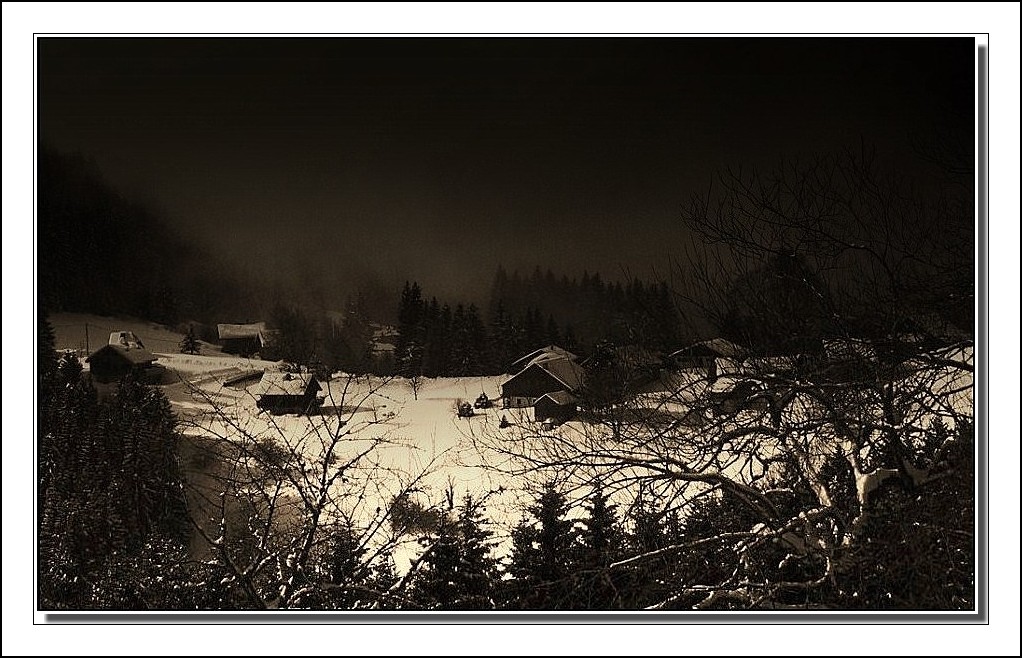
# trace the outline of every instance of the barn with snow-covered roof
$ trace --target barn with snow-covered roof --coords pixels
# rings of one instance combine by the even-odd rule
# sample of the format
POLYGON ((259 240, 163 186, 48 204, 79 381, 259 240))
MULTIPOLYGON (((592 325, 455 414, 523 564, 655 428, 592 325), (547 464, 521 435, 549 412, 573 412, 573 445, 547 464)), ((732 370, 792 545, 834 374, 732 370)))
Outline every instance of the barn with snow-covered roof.
POLYGON ((139 339, 131 331, 116 331, 111 333, 108 344, 97 350, 85 360, 89 365, 92 378, 99 383, 109 383, 117 381, 127 375, 131 374, 145 381, 153 383, 160 379, 164 370, 156 364, 157 357, 147 350, 139 339))
POLYGON ((511 371, 520 371, 532 363, 560 359, 567 359, 571 361, 577 361, 577 356, 569 351, 554 345, 547 345, 519 358, 509 366, 511 371))
POLYGON ((502 401, 505 408, 533 406, 538 398, 545 394, 560 391, 576 393, 581 389, 584 379, 584 372, 582 367, 572 359, 562 357, 542 360, 534 360, 521 371, 506 381, 501 388, 502 401))
POLYGON ((265 321, 245 324, 230 324, 222 323, 217 325, 219 342, 224 353, 249 356, 258 352, 265 346, 268 340, 268 334, 265 321))

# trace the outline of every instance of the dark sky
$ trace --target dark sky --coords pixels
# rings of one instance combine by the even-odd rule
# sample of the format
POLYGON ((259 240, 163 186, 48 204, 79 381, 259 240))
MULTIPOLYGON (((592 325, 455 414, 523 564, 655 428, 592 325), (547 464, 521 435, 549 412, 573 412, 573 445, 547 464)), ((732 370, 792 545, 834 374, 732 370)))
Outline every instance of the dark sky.
MULTIPOLYGON (((529 273, 536 265, 571 275, 599 271, 609 279, 623 271, 645 276, 688 239, 676 212, 693 192, 702 191, 721 166, 767 167, 783 157, 808 155, 865 141, 892 158, 909 160, 909 134, 924 137, 960 106, 971 123, 973 39, 917 38, 244 38, 227 38, 43 38, 38 41, 39 136, 44 144, 93 156, 107 179, 130 196, 152 204, 187 237, 260 271, 285 276, 314 263, 316 275, 346 291, 352 282, 372 275, 385 282, 418 279, 430 294, 465 298, 485 294, 497 263, 529 273)), ((953 128, 973 131, 969 122, 953 128)))

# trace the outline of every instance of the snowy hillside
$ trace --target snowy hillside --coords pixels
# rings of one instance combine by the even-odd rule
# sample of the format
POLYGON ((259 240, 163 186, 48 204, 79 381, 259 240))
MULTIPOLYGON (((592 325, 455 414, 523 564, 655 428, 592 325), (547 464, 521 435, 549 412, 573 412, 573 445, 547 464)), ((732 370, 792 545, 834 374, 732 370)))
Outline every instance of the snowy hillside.
MULTIPOLYGON (((130 331, 143 341, 146 348, 153 353, 179 353, 184 333, 178 332, 159 324, 138 319, 104 316, 76 313, 55 313, 47 317, 55 333, 55 346, 57 350, 74 350, 82 356, 86 356, 107 343, 110 333, 116 331, 130 331)), ((219 354, 220 350, 218 346, 200 341, 200 354, 207 355, 219 354)))

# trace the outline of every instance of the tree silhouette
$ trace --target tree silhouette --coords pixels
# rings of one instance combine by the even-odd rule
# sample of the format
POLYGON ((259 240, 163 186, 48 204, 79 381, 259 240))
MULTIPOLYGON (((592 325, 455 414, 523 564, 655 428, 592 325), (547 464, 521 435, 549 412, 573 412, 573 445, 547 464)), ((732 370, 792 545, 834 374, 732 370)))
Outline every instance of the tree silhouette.
POLYGON ((194 332, 194 327, 190 325, 187 333, 183 338, 179 345, 181 353, 193 354, 197 354, 200 348, 200 344, 194 332))

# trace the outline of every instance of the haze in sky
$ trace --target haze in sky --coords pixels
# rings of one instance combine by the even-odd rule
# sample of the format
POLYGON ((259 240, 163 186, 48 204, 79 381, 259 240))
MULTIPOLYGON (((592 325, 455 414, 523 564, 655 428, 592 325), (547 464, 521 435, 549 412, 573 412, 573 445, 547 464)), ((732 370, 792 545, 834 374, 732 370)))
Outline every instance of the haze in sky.
POLYGON ((677 213, 693 193, 704 191, 721 167, 767 168, 784 158, 804 158, 866 142, 891 161, 913 169, 919 145, 949 132, 972 134, 974 44, 972 38, 590 38, 229 38, 40 38, 38 50, 38 112, 40 141, 61 151, 79 151, 94 160, 110 184, 153 207, 183 234, 262 277, 313 277, 349 292, 356 282, 419 280, 429 293, 477 300, 485 294, 497 265, 527 273, 537 266, 571 276, 589 272, 648 276, 691 240, 677 213))

